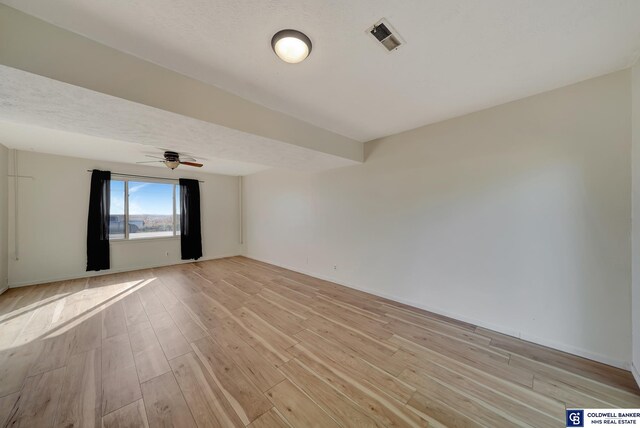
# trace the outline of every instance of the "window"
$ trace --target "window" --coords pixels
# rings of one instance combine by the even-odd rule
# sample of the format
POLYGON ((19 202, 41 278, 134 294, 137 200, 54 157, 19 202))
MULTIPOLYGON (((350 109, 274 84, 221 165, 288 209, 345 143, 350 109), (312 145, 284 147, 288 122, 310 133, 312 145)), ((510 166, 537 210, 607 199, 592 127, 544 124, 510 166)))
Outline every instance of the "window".
POLYGON ((110 239, 132 239, 167 237, 172 237, 180 234, 180 210, 179 206, 180 194, 180 188, 178 184, 147 181, 119 180, 111 180, 110 218, 109 233, 110 239))

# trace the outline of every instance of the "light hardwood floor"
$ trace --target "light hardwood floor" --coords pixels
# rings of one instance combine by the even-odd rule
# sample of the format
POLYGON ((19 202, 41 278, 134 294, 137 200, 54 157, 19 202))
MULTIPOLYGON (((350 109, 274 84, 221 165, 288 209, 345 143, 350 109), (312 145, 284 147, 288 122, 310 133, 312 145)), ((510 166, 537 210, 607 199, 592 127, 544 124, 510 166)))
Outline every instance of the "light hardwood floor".
POLYGON ((104 427, 167 426, 186 427, 243 426, 258 427, 447 426, 511 426, 564 427, 564 407, 640 407, 640 392, 628 372, 569 355, 311 277, 241 257, 12 289, 0 296, 0 421, 3 426, 50 427, 104 427))

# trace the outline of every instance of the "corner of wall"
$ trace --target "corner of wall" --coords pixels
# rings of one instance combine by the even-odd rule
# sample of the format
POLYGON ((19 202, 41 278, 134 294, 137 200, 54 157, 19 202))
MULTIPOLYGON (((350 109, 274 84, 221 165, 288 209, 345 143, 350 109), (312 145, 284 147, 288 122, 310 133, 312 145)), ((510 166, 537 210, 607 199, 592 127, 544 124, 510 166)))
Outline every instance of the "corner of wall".
POLYGON ((8 173, 9 151, 4 145, 0 144, 0 295, 8 289, 8 201, 8 173))
POLYGON ((639 387, 640 387, 640 373, 636 367, 634 363, 631 363, 630 368, 630 370, 635 380, 639 387))
POLYGON ((632 358, 631 371, 640 387, 640 375, 638 371, 640 367, 640 58, 631 69, 631 108, 632 130, 632 248, 632 280, 631 289, 632 341, 632 358))

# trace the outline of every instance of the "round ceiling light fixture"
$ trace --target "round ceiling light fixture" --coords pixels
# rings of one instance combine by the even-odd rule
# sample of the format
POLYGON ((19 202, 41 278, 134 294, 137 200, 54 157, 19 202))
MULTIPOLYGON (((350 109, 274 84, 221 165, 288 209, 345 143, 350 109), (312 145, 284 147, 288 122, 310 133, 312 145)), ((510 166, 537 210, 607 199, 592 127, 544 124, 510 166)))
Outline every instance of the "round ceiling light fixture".
POLYGON ((167 167, 173 170, 177 168, 180 164, 181 163, 177 160, 165 160, 164 163, 167 167))
POLYGON ((312 45, 311 41, 306 35, 299 31, 290 29, 286 29, 277 32, 273 37, 271 41, 271 45, 276 55, 285 62, 294 64, 302 61, 308 57, 312 49, 312 45))

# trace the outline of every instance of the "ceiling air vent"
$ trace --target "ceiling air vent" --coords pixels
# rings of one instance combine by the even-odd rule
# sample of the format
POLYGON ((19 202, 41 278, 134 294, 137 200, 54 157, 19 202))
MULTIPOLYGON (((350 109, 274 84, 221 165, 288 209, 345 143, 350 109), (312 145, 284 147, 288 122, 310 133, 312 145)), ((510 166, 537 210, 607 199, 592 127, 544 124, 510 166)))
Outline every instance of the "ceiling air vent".
POLYGON ((367 30, 387 51, 393 51, 403 45, 404 41, 385 19, 382 19, 367 30))

